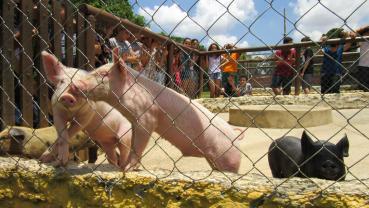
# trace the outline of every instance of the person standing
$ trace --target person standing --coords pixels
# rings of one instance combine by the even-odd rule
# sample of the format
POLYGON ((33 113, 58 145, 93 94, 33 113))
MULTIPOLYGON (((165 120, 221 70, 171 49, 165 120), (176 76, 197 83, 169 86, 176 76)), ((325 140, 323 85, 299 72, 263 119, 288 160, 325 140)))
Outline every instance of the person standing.
MULTIPOLYGON (((351 48, 351 43, 345 43, 345 45, 343 41, 337 44, 331 44, 324 46, 321 50, 324 54, 323 58, 323 62, 321 70, 321 94, 332 93, 339 93, 340 91, 341 79, 343 71, 342 64, 342 60, 343 52, 351 48)), ((339 28, 335 28, 330 30, 327 34, 331 34, 341 33, 343 38, 350 36, 355 39, 355 33, 346 33, 339 28)), ((327 37, 332 37, 328 35, 326 37, 322 37, 320 41, 325 41, 327 37)))
MULTIPOLYGON (((302 88, 304 92, 304 94, 309 94, 311 87, 313 75, 314 61, 313 59, 314 53, 311 47, 307 47, 303 50, 302 59, 302 65, 303 67, 300 72, 300 76, 302 77, 302 88)), ((301 39, 301 42, 307 42, 312 40, 308 37, 305 37, 301 39)))
MULTIPOLYGON (((236 88, 238 76, 237 75, 238 72, 237 61, 239 59, 240 55, 239 53, 236 53, 232 52, 234 53, 223 54, 224 61, 222 64, 222 85, 224 86, 224 90, 225 96, 231 97, 237 93, 237 86, 236 88)), ((227 44, 223 47, 227 50, 230 50, 236 48, 231 44, 227 44)))
MULTIPOLYGON (((211 98, 215 98, 220 96, 221 82, 222 75, 221 72, 221 61, 222 56, 220 55, 209 55, 207 59, 208 70, 209 78, 209 82, 210 96, 211 98)), ((209 45, 208 51, 213 51, 220 50, 219 46, 215 43, 213 43, 209 45)))
MULTIPOLYGON (((192 95, 192 91, 191 90, 193 85, 195 84, 193 80, 193 67, 191 55, 190 51, 182 50, 180 53, 180 65, 179 63, 182 86, 181 87, 186 96, 190 97, 191 99, 192 95)), ((184 38, 183 43, 183 45, 189 48, 191 48, 191 39, 189 38, 184 38)))
MULTIPOLYGON (((286 48, 288 49, 277 50, 275 53, 274 59, 276 60, 276 68, 272 76, 272 82, 271 87, 275 95, 280 95, 283 91, 283 95, 289 95, 291 91, 291 87, 293 80, 294 73, 296 65, 296 52, 295 48, 286 48)), ((293 42, 293 39, 287 36, 283 39, 283 44, 289 44, 293 42)))
MULTIPOLYGON (((364 41, 359 43, 360 51, 360 57, 359 62, 357 68, 357 74, 356 76, 359 82, 360 89, 364 91, 369 91, 369 43, 368 41, 364 41)), ((360 28, 355 31, 358 35, 363 36, 369 36, 369 26, 365 26, 360 28)))
POLYGON ((129 39, 131 35, 127 29, 118 27, 120 28, 116 28, 114 32, 114 36, 109 39, 109 42, 111 49, 115 48, 119 48, 119 54, 125 56, 125 61, 128 66, 131 67, 135 64, 138 64, 140 60, 139 57, 134 52, 128 40, 129 39))

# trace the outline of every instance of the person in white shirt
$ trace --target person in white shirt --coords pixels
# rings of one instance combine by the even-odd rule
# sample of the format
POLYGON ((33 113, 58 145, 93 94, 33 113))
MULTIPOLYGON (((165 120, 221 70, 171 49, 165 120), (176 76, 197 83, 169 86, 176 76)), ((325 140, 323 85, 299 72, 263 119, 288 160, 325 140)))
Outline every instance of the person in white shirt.
MULTIPOLYGON (((209 79, 210 97, 213 98, 220 97, 221 81, 222 76, 221 71, 222 56, 220 55, 209 55, 207 59, 207 60, 209 79)), ((220 47, 215 43, 213 43, 209 45, 208 51, 213 51, 220 50, 220 47)))
POLYGON ((109 39, 109 42, 111 49, 115 48, 119 48, 119 54, 122 55, 126 56, 126 60, 125 61, 128 66, 131 67, 139 62, 139 56, 136 55, 133 50, 128 40, 131 36, 130 32, 126 29, 121 27, 117 27, 119 28, 116 28, 115 35, 109 39))

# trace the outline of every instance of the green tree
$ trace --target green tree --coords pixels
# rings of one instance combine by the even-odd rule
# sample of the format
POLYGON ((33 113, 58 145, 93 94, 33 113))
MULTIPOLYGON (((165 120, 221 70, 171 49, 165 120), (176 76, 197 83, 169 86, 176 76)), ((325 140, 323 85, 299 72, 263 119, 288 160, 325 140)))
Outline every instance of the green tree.
POLYGON ((129 3, 128 0, 110 0, 106 1, 96 0, 71 0, 72 3, 78 7, 79 5, 84 4, 88 4, 97 8, 98 8, 102 9, 119 17, 128 19, 136 24, 141 26, 145 26, 145 21, 144 17, 139 15, 135 15, 133 12, 132 7, 129 3))

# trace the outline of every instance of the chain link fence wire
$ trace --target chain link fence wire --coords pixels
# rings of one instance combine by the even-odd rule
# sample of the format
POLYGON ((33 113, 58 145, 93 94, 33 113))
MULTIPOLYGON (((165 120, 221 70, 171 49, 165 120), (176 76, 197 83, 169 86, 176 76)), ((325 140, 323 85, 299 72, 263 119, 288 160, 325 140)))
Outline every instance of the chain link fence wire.
MULTIPOLYGON (((209 125, 200 134, 212 126, 215 117, 228 118, 223 112, 230 107, 240 110, 244 117, 252 120, 253 124, 240 128, 239 136, 244 134, 246 138, 235 148, 243 155, 239 178, 235 180, 224 173, 232 183, 252 173, 258 173, 270 180, 272 176, 266 160, 270 151, 266 147, 281 136, 298 135, 304 130, 322 142, 320 148, 304 161, 293 161, 295 171, 282 182, 274 185, 276 190, 292 177, 307 174, 300 172, 305 164, 313 163, 322 152, 343 162, 323 139, 336 144, 337 138, 346 133, 350 142, 350 154, 356 155, 344 166, 347 170, 346 178, 362 181, 369 176, 357 171, 368 165, 368 151, 358 146, 368 145, 367 118, 368 99, 360 108, 349 110, 340 109, 333 103, 327 101, 329 94, 353 92, 362 97, 368 90, 368 67, 360 63, 367 63, 368 28, 357 29, 348 24, 348 18, 364 5, 366 1, 354 8, 349 16, 340 16, 320 0, 297 20, 289 19, 275 7, 274 1, 265 1, 266 9, 247 24, 237 18, 230 8, 235 1, 213 1, 223 7, 224 12, 208 26, 202 25, 190 13, 200 0, 195 1, 186 9, 178 1, 162 1, 152 14, 141 1, 131 1, 131 8, 141 8, 152 19, 146 19, 145 26, 139 26, 127 20, 116 17, 112 11, 105 10, 111 2, 102 0, 99 3, 103 10, 85 4, 81 6, 70 1, 44 0, 23 1, 19 0, 3 0, 1 4, 1 48, 0 52, 1 74, 1 128, 9 134, 2 134, 0 149, 3 155, 17 161, 16 155, 22 156, 30 143, 38 143, 41 152, 58 149, 64 136, 70 139, 80 131, 84 131, 83 142, 77 145, 71 144, 69 160, 74 160, 84 164, 95 163, 91 168, 91 174, 110 163, 118 167, 122 165, 119 160, 123 152, 130 152, 130 139, 136 133, 130 125, 123 133, 111 125, 111 117, 117 110, 111 107, 100 112, 93 101, 79 101, 78 108, 59 107, 71 86, 86 73, 113 61, 112 49, 118 46, 120 55, 125 56, 127 65, 139 74, 190 98, 188 103, 201 111, 193 99, 203 97, 212 90, 211 96, 222 97, 222 107, 209 120, 209 125), (285 19, 293 28, 284 35, 288 36, 296 32, 306 36, 298 27, 299 22, 316 7, 325 7, 325 12, 337 16, 339 26, 329 32, 319 41, 309 41, 283 44, 283 37, 277 45, 270 45, 255 31, 260 19, 269 12, 285 19), (278 105, 297 121, 292 128, 282 130, 261 128, 254 121, 273 105, 278 105), (224 15, 231 15, 245 32, 233 43, 222 45, 212 37, 210 31, 224 15), (253 97, 262 96, 273 97, 273 103, 264 103, 261 111, 255 115, 245 113, 234 97, 242 96, 239 83, 242 76, 252 87, 253 97), (310 89, 310 94, 318 94, 320 98, 299 117, 293 114, 289 106, 282 104, 276 95, 281 92, 302 97, 301 86, 310 89), (331 107, 335 122, 329 127, 306 128, 302 121, 312 111, 322 105, 331 107), (186 14, 173 29, 168 30, 156 21, 155 14, 167 4, 173 4, 186 14), (62 82, 53 83, 43 65, 41 55, 44 50, 50 52, 65 66, 80 69, 62 71, 62 82), (184 21, 190 21, 199 27, 204 36, 175 39, 174 34, 184 21), (50 141, 36 129, 56 125, 57 139, 50 141), (253 38, 261 44, 257 47, 237 47, 245 37, 253 38), (109 131, 115 143, 105 143, 97 138, 101 129, 109 131), (256 154, 254 146, 261 145, 254 142, 247 144, 246 140, 261 137, 265 152, 256 154), (311 61, 308 76, 301 74, 307 61, 311 61), (332 73, 321 69, 329 64, 339 71, 332 73), (287 67, 287 77, 276 72, 278 67, 287 67), (96 124, 85 119, 86 114, 101 122, 96 124), (335 47, 342 52, 342 57, 328 50, 335 47), (270 87, 275 79, 281 79, 273 91, 270 87), (208 50, 207 40, 215 43, 212 51, 208 50), (224 73, 224 68, 234 66, 238 69, 224 73), (161 34, 151 31, 149 27, 158 27, 161 34), (30 127, 30 130, 19 130, 16 126, 30 127), (332 128, 326 134, 322 128, 332 128), (311 49, 311 54, 306 55, 307 48, 311 49)), ((153 134, 139 161, 139 167, 159 179, 169 176, 156 176, 152 170, 159 168, 179 172, 194 182, 211 176, 213 163, 224 155, 231 147, 208 164, 205 160, 194 158, 189 159, 162 138, 168 130, 160 134, 153 134), (207 172, 205 177, 193 178, 185 172, 199 170, 207 172)), ((178 128, 201 154, 206 155, 197 145, 198 136, 190 135, 178 128)), ((157 94, 153 94, 141 84, 137 82, 155 101, 166 90, 162 87, 157 94)), ((101 181, 109 193, 118 181, 101 181)), ((134 114, 133 120, 138 121, 144 117, 145 112, 134 114)), ((180 116, 186 112, 187 105, 172 122, 174 127, 180 116)), ((134 123, 148 135, 151 131, 138 123, 134 123)), ((286 150, 277 145, 277 149, 291 159, 286 150)), ((138 196, 143 191, 150 189, 150 185, 137 190, 138 196)), ((57 164, 62 162, 60 156, 53 155, 57 164)), ((333 180, 332 185, 343 179, 344 175, 333 180)), ((38 153, 27 157, 39 158, 42 154, 38 153)), ((315 183, 323 192, 328 188, 315 183)), ((161 108, 164 113, 171 109, 161 108)))

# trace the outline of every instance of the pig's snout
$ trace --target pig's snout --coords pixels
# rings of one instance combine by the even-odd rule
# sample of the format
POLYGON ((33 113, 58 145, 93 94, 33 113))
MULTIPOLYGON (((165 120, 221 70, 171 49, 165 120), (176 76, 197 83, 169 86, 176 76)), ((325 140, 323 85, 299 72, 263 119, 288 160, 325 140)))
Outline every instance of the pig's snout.
POLYGON ((338 175, 340 171, 341 167, 338 166, 340 165, 334 162, 335 161, 328 160, 324 162, 321 167, 321 170, 324 176, 328 179, 335 179, 338 175))
POLYGON ((77 103, 77 99, 75 98, 76 97, 68 93, 63 94, 61 97, 60 95, 59 101, 64 105, 70 107, 72 107, 77 103))

